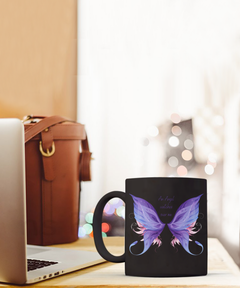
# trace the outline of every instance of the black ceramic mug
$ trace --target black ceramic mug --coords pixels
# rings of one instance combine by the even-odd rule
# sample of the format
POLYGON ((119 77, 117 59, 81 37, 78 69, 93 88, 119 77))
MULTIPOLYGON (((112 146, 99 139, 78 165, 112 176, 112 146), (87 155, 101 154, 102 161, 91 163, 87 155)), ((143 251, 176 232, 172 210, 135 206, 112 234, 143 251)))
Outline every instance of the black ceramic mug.
POLYGON ((100 255, 105 259, 112 262, 125 262, 125 274, 135 276, 163 277, 207 275, 207 184, 205 179, 173 177, 167 177, 165 178, 135 178, 126 180, 126 193, 117 191, 111 192, 102 197, 98 203, 94 212, 93 225, 94 239, 96 247, 100 255), (122 199, 125 203, 125 253, 120 256, 115 256, 109 253, 104 244, 101 231, 102 215, 104 207, 108 201, 115 197, 122 199))

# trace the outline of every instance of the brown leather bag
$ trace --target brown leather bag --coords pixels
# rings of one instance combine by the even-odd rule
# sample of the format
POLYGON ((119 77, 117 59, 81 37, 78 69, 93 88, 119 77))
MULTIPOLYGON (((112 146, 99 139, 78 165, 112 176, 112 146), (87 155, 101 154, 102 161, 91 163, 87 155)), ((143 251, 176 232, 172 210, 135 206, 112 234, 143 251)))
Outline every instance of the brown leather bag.
POLYGON ((81 124, 59 116, 44 117, 38 116, 27 116, 27 122, 24 122, 25 132, 26 178, 27 225, 27 240, 28 244, 43 245, 47 245, 71 242, 77 240, 78 236, 80 196, 80 181, 87 181, 91 180, 90 167, 91 154, 89 150, 88 142, 84 126, 81 124))

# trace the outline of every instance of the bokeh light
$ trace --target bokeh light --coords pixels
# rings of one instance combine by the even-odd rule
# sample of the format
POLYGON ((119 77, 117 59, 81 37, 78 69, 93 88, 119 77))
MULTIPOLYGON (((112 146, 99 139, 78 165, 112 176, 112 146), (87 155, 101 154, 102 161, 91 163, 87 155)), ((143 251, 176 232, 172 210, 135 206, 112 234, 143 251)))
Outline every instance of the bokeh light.
POLYGON ((217 163, 216 161, 213 161, 213 162, 208 159, 207 162, 207 164, 211 165, 214 169, 215 167, 216 169, 217 163))
POLYGON ((186 161, 190 161, 192 158, 192 153, 188 150, 184 150, 181 155, 182 155, 182 158, 186 161))
POLYGON ((78 231, 78 235, 81 239, 82 238, 86 236, 86 232, 84 228, 83 227, 79 227, 78 231))
POLYGON ((173 135, 178 136, 180 136, 182 132, 182 130, 179 126, 175 125, 176 126, 173 126, 171 130, 173 135))
POLYGON ((116 212, 118 216, 123 218, 124 220, 125 218, 125 207, 123 206, 119 207, 118 207, 116 211, 116 212))
POLYGON ((204 167, 206 168, 204 169, 206 174, 208 175, 212 175, 214 172, 214 167, 212 165, 208 164, 204 167))
POLYGON ((92 224, 93 222, 93 214, 94 213, 90 212, 86 214, 85 219, 87 223, 92 224))
POLYGON ((168 160, 168 162, 169 166, 173 167, 173 168, 178 166, 179 161, 178 161, 177 157, 173 156, 171 156, 168 160))
POLYGON ((191 150, 193 148, 194 144, 192 140, 190 139, 186 139, 184 142, 184 147, 187 149, 191 150))
POLYGON ((115 211, 115 207, 114 206, 109 204, 110 203, 107 203, 104 208, 104 213, 108 215, 112 215, 115 211))
POLYGON ((102 232, 103 232, 107 233, 110 229, 110 225, 107 223, 103 222, 102 225, 102 232))
POLYGON ((172 122, 177 124, 178 123, 181 121, 181 117, 176 113, 172 113, 170 117, 170 118, 172 122))
POLYGON ((86 234, 90 234, 93 230, 93 229, 92 225, 87 223, 88 224, 84 224, 83 227, 84 231, 85 229, 86 234))
POLYGON ((182 165, 178 167, 177 170, 177 174, 180 176, 186 176, 188 172, 187 168, 184 166, 182 165))
POLYGON ((109 204, 115 208, 115 209, 123 205, 123 201, 121 199, 117 198, 114 198, 110 200, 109 203, 109 204))
POLYGON ((170 137, 168 142, 170 146, 175 147, 177 147, 179 144, 179 140, 176 136, 172 136, 170 137))
MULTIPOLYGON (((117 220, 118 223, 124 220, 120 219, 117 219, 117 217, 121 217, 121 218, 125 219, 125 204, 123 200, 116 197, 114 197, 105 205, 103 213, 104 213, 103 217, 102 228, 102 237, 106 237, 109 235, 114 235, 115 228, 113 226, 112 228, 113 219, 117 220)), ((93 220, 93 216, 94 208, 91 212, 87 213, 86 214, 84 218, 85 218, 86 223, 82 226, 80 226, 78 231, 78 235, 80 238, 87 237, 93 237, 93 225, 92 227, 93 220)))
POLYGON ((150 136, 155 137, 159 134, 159 131, 157 127, 155 126, 151 126, 149 127, 148 127, 147 131, 150 136))
POLYGON ((108 236, 107 235, 105 232, 104 232, 102 232, 102 236, 103 238, 108 236))

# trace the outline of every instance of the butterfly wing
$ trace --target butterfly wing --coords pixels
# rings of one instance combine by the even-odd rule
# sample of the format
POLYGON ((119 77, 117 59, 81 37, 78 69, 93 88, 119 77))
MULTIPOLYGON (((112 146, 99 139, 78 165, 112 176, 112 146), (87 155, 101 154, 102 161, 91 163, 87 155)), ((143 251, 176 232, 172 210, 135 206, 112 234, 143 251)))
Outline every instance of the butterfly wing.
POLYGON ((136 220, 137 224, 137 230, 133 229, 133 231, 142 236, 143 236, 144 246, 144 250, 139 254, 133 254, 131 250, 132 246, 136 245, 139 241, 136 241, 131 244, 129 248, 130 252, 134 255, 140 255, 144 253, 148 250, 152 243, 157 245, 160 246, 162 242, 158 238, 165 226, 165 224, 161 222, 156 211, 152 205, 145 200, 141 198, 134 196, 130 194, 133 199, 134 203, 134 216, 136 220))
MULTIPOLYGON (((195 225, 198 218, 199 212, 199 201, 201 197, 203 194, 196 197, 190 199, 183 203, 178 209, 172 221, 168 224, 167 224, 171 232, 175 238, 174 239, 171 243, 173 247, 176 244, 181 244, 184 249, 190 254, 193 255, 197 255, 195 254, 191 253, 189 250, 189 241, 191 241, 189 238, 190 235, 195 234, 201 229, 194 231, 195 225)), ((195 241, 196 244, 200 246, 202 250, 198 255, 202 253, 203 249, 203 245, 199 242, 195 241)))

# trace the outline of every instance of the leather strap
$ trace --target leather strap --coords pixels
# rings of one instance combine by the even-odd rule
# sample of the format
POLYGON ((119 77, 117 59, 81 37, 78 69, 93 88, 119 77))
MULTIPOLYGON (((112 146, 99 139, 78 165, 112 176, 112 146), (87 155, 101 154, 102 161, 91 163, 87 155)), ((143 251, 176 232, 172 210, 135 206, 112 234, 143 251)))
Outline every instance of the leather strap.
MULTIPOLYGON (((52 157, 54 157, 54 155, 50 157, 42 157, 43 164, 44 178, 48 181, 53 181, 55 178, 54 163, 53 163, 54 161, 52 157)), ((53 135, 51 129, 51 127, 49 127, 46 132, 45 130, 41 132, 42 146, 43 150, 46 151, 48 150, 46 149, 51 149, 54 140, 53 139, 53 135)))
POLYGON ((92 153, 89 150, 89 148, 87 136, 86 135, 86 139, 82 140, 81 143, 82 151, 80 154, 80 181, 91 181, 91 167, 90 169, 91 157, 92 153))
MULTIPOLYGON (((46 117, 25 131, 25 143, 26 143, 35 136, 43 131, 47 128, 56 124, 58 124, 64 122, 76 122, 60 116, 49 116, 51 117, 46 117)), ((37 116, 37 117, 32 116, 32 118, 41 118, 37 116)))

